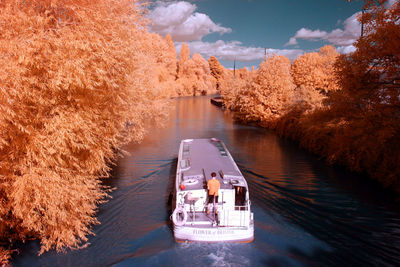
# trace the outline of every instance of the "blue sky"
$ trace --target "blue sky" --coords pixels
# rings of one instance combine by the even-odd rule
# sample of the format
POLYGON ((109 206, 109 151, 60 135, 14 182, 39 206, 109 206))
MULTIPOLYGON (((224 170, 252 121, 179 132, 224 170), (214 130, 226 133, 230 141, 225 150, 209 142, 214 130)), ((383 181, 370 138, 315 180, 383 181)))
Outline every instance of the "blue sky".
POLYGON ((192 53, 200 53, 206 58, 212 55, 216 56, 225 67, 232 68, 234 59, 236 59, 236 66, 241 67, 257 66, 264 55, 264 48, 268 48, 267 52, 285 55, 292 60, 304 53, 316 50, 325 44, 332 44, 342 53, 347 53, 354 50, 352 44, 360 34, 360 25, 357 19, 357 14, 361 9, 363 4, 362 0, 348 2, 343 0, 206 0, 169 1, 155 1, 151 8, 150 17, 153 21, 150 30, 165 35, 170 33, 179 52, 181 42, 187 42, 192 53))

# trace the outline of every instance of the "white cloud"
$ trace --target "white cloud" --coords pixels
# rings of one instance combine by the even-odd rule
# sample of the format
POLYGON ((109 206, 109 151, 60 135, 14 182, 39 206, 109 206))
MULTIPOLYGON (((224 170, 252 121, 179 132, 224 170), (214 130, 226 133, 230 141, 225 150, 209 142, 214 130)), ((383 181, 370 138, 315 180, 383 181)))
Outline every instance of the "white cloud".
POLYGON ((353 45, 349 45, 347 46, 340 46, 336 48, 338 52, 342 54, 346 54, 354 52, 356 49, 353 45))
POLYGON ((290 42, 288 42, 283 46, 295 45, 299 44, 298 43, 296 39, 297 38, 291 37, 289 41, 290 42))
MULTIPOLYGON (((153 21, 150 26, 150 30, 164 36, 170 34, 175 43, 177 51, 179 53, 182 41, 188 43, 191 53, 199 53, 206 57, 215 56, 220 60, 225 60, 232 61, 234 60, 246 62, 264 59, 265 49, 261 47, 249 47, 243 46, 241 42, 237 41, 226 42, 221 40, 213 43, 207 42, 202 42, 202 37, 212 33, 224 34, 233 31, 229 28, 224 27, 213 22, 209 16, 203 13, 195 12, 197 8, 195 4, 190 3, 187 1, 157 1, 150 13, 149 18, 153 21)), ((276 49, 268 48, 267 53, 287 56, 291 61, 305 52, 299 49, 276 49)), ((293 39, 291 44, 297 44, 296 39, 293 39)))
POLYGON ((153 10, 149 13, 149 18, 153 21, 150 27, 151 31, 156 32, 164 36, 170 34, 173 40, 180 42, 200 41, 202 37, 211 33, 217 33, 222 34, 231 32, 233 30, 221 26, 213 22, 206 14, 195 12, 197 8, 196 5, 183 1, 175 2, 165 2, 157 1, 153 10))
POLYGON ((397 1, 395 0, 389 0, 385 2, 385 8, 389 8, 393 6, 393 4, 397 1))
POLYGON ((295 36, 295 38, 304 39, 317 39, 324 38, 327 34, 327 32, 318 30, 314 30, 314 31, 304 28, 303 28, 299 30, 298 30, 295 36))
MULTIPOLYGON (((260 60, 264 58, 265 52, 265 48, 259 47, 246 47, 241 45, 241 42, 237 41, 225 42, 222 40, 218 40, 217 42, 213 43, 197 41, 189 43, 189 46, 191 53, 199 53, 207 57, 214 56, 221 60, 227 60, 231 61, 235 60, 244 62, 256 60, 260 60)), ((285 56, 292 60, 304 53, 304 51, 299 49, 276 49, 268 48, 266 52, 270 54, 284 55, 285 56)), ((177 51, 180 51, 180 44, 176 44, 177 51)))
MULTIPOLYGON (((323 40, 328 42, 336 46, 338 46, 337 49, 340 53, 349 53, 355 51, 354 42, 358 39, 361 34, 361 24, 358 20, 358 18, 361 14, 361 12, 357 12, 348 18, 343 22, 344 29, 335 29, 330 32, 323 31, 317 30, 311 30, 306 28, 302 28, 296 32, 295 36, 291 37, 289 41, 284 46, 297 45, 298 43, 298 39, 308 40, 310 41, 323 40)), ((393 6, 396 2, 396 0, 389 0, 385 2, 384 7, 388 9, 393 6)), ((338 23, 341 24, 339 19, 338 23)))
POLYGON ((296 32, 295 36, 291 37, 288 43, 285 44, 285 46, 297 44, 298 39, 313 41, 319 40, 323 40, 328 42, 334 45, 341 47, 343 51, 350 51, 352 45, 358 38, 360 36, 361 26, 360 22, 357 19, 360 13, 359 12, 354 14, 350 17, 345 20, 343 24, 344 29, 335 29, 330 32, 322 31, 318 29, 316 30, 311 30, 306 28, 302 28, 296 32), (344 47, 349 47, 345 50, 344 47))

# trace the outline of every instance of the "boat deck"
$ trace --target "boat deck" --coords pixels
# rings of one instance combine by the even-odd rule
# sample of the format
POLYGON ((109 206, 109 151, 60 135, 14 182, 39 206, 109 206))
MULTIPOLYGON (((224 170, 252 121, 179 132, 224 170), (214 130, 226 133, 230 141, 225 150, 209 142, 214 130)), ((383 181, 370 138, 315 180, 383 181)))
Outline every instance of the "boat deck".
POLYGON ((221 189, 233 189, 233 186, 246 186, 245 181, 240 171, 234 162, 231 156, 227 150, 224 144, 217 139, 197 139, 193 140, 188 140, 183 142, 183 146, 180 157, 180 167, 181 175, 180 180, 183 181, 193 179, 198 180, 192 184, 186 184, 187 190, 205 189, 208 180, 211 179, 211 173, 213 172, 217 173, 217 179, 220 181, 221 189))

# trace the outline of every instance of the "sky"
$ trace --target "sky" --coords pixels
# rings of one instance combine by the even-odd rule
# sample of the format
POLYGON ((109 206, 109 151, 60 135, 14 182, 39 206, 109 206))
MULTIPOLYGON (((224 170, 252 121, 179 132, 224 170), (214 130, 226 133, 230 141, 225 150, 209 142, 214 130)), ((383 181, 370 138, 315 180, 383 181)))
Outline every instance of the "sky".
MULTIPOLYGON (((149 16, 152 22, 148 29, 164 36, 170 33, 179 54, 182 41, 188 43, 191 54, 199 53, 207 59, 211 56, 216 56, 225 67, 232 68, 236 60, 236 68, 257 66, 264 57, 265 53, 283 55, 293 60, 304 53, 315 51, 327 44, 335 46, 340 53, 348 53, 354 51, 353 44, 360 35, 361 31, 361 26, 357 19, 357 15, 361 12, 363 0, 353 0, 349 2, 345 0, 197 0, 177 1, 163 0, 161 1, 154 1, 150 8, 149 16)), ((396 0, 389 0, 389 6, 396 0)))

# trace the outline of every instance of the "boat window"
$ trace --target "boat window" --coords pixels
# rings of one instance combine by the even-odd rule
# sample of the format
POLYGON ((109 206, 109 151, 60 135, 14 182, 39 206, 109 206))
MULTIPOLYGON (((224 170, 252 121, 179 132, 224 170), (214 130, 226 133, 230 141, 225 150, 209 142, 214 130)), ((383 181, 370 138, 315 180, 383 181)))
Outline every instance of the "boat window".
POLYGON ((190 166, 190 164, 188 160, 186 159, 180 161, 180 165, 182 169, 189 168, 190 166))
POLYGON ((217 144, 216 142, 216 147, 217 147, 222 157, 223 156, 227 156, 227 153, 225 149, 222 144, 223 143, 218 142, 217 144))
POLYGON ((188 144, 184 144, 183 147, 183 157, 189 157, 190 146, 188 144))
POLYGON ((235 191, 235 206, 246 206, 246 187, 236 186, 234 187, 235 191))

